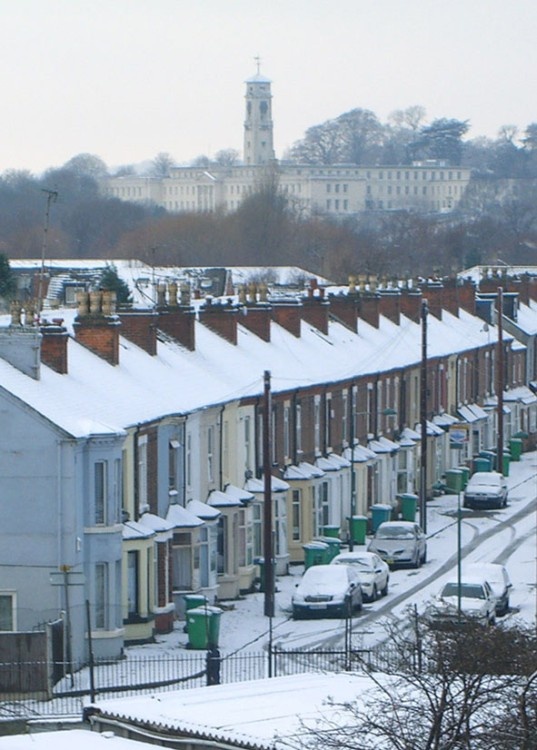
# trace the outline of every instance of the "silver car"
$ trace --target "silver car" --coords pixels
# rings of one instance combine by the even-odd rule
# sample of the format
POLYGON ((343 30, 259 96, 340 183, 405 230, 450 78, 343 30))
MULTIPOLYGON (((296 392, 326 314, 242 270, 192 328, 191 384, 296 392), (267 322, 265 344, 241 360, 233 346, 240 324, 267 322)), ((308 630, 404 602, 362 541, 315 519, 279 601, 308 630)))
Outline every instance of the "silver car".
POLYGON ((347 551, 339 554, 333 558, 330 564, 345 565, 350 565, 355 568, 359 576, 363 596, 365 601, 372 602, 376 601, 379 595, 386 596, 388 592, 389 580, 389 566, 375 553, 364 551, 347 551))
POLYGON ((292 613, 295 620, 307 617, 326 617, 330 616, 349 617, 355 612, 362 610, 362 593, 359 576, 353 566, 344 566, 325 564, 310 567, 305 572, 297 586, 292 598, 292 613))
POLYGON ((373 538, 368 546, 368 551, 377 553, 391 568, 400 565, 409 565, 416 568, 420 567, 426 560, 427 554, 427 544, 425 534, 417 523, 409 521, 388 521, 380 524, 373 538))
POLYGON ((436 598, 425 611, 431 625, 440 627, 444 625, 450 625, 472 621, 487 625, 495 624, 495 615, 496 599, 488 582, 483 580, 479 577, 475 578, 466 575, 460 583, 453 580, 446 583, 436 598))

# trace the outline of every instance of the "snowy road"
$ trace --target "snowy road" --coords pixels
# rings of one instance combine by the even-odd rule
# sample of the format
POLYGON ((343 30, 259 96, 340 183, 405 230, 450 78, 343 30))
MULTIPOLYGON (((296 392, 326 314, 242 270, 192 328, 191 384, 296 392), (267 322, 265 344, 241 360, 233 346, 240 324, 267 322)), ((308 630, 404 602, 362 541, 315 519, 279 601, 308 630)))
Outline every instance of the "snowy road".
MULTIPOLYGON (((513 584, 510 613, 504 618, 499 618, 498 623, 510 619, 519 619, 526 623, 536 624, 537 597, 537 452, 525 453, 520 462, 512 463, 509 479, 509 506, 497 511, 461 510, 461 559, 465 562, 499 562, 507 566, 513 584)), ((372 604, 365 604, 362 613, 353 619, 353 645, 358 639, 366 648, 386 636, 383 624, 388 619, 404 620, 409 606, 416 606, 420 612, 448 578, 456 574, 457 558, 457 511, 458 499, 456 495, 444 495, 428 503, 428 561, 421 569, 397 569, 391 572, 388 596, 372 604)), ((344 620, 330 619, 301 620, 295 623, 291 618, 291 595, 303 571, 302 566, 292 566, 289 575, 278 578, 275 605, 275 616, 272 620, 272 640, 274 645, 284 649, 343 646, 345 626, 344 620)), ((268 646, 269 638, 269 621, 264 615, 264 594, 254 593, 234 602, 225 602, 220 627, 220 648, 225 652, 257 651, 268 646)), ((180 623, 171 635, 157 637, 157 644, 141 647, 146 652, 153 649, 185 647, 188 639, 180 623)))

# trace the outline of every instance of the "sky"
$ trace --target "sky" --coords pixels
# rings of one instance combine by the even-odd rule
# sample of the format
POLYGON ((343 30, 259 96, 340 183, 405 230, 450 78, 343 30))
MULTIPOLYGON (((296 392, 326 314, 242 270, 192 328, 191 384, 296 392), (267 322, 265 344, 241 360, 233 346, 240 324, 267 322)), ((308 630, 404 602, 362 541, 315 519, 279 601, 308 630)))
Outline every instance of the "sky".
POLYGON ((27 169, 37 175, 50 166, 59 166, 78 153, 98 154, 110 168, 151 159, 159 152, 169 152, 179 164, 229 147, 242 151, 245 80, 256 72, 255 57, 261 57, 261 72, 272 80, 276 156, 280 157, 309 127, 357 107, 372 110, 384 123, 392 111, 418 104, 426 108, 428 121, 444 116, 471 121, 469 137, 494 136, 502 125, 515 124, 522 130, 537 119, 534 94, 537 87, 537 3, 533 0, 223 0, 0 0, 0 80, 2 111, 0 122, 0 173, 8 169, 27 169))

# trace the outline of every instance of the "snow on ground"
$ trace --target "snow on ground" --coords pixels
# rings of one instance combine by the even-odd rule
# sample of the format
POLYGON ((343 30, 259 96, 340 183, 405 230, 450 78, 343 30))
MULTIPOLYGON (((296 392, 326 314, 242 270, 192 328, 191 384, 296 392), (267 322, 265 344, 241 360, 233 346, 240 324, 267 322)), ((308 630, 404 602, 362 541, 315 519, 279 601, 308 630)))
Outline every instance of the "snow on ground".
MULTIPOLYGON (((461 509, 461 556, 464 562, 500 562, 506 565, 513 585, 509 618, 533 625, 536 621, 537 598, 537 452, 523 454, 521 462, 511 462, 508 483, 510 495, 507 508, 496 511, 475 512, 467 509, 461 509), (479 537, 483 540, 475 550, 469 546, 479 537), (518 517, 526 508, 531 510, 528 514, 518 517)), ((458 495, 442 495, 427 504, 428 562, 420 569, 399 569, 391 572, 389 595, 372 604, 364 604, 362 614, 353 618, 353 634, 367 644, 380 641, 386 635, 382 624, 388 617, 404 618, 408 605, 416 605, 421 612, 447 579, 456 576, 458 495)), ((227 653, 237 651, 260 651, 268 646, 270 624, 273 644, 282 648, 297 648, 317 645, 328 639, 334 646, 339 636, 343 642, 344 622, 336 619, 317 619, 294 622, 291 618, 291 595, 303 571, 303 565, 292 565, 288 575, 276 578, 275 614, 271 624, 264 613, 264 593, 248 594, 237 601, 222 602, 219 648, 227 653)), ((157 637, 156 643, 126 649, 128 653, 149 655, 164 650, 187 648, 188 636, 184 631, 184 622, 178 622, 172 634, 157 637)))

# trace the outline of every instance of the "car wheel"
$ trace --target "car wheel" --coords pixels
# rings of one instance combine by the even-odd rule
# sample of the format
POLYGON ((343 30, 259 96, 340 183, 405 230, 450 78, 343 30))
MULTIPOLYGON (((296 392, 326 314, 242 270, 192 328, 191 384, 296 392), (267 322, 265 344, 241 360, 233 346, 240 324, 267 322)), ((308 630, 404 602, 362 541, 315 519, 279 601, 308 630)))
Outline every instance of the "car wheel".
POLYGON ((416 569, 418 569, 420 566, 421 562, 419 552, 419 550, 416 551, 415 559, 413 562, 412 567, 416 569))
POLYGON ((425 547, 421 560, 421 564, 425 564, 427 561, 427 550, 425 547))
POLYGON ((378 596, 378 591, 376 585, 377 584, 374 584, 371 596, 369 600, 370 602, 374 602, 377 600, 378 596))
POLYGON ((389 577, 387 577, 386 582, 384 587, 381 591, 381 596, 385 597, 388 593, 389 583, 389 577))
POLYGON ((363 605, 363 600, 361 596, 357 601, 355 605, 355 612, 359 613, 362 611, 363 605))
POLYGON ((293 620, 297 620, 301 619, 301 613, 298 609, 294 608, 292 614, 293 620))

